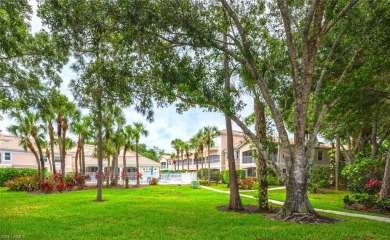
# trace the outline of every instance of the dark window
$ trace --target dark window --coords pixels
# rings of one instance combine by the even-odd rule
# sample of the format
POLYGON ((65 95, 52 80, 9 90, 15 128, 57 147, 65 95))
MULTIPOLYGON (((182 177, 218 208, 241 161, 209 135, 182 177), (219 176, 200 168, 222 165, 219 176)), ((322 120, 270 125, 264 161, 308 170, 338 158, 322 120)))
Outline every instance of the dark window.
POLYGON ((323 152, 322 151, 318 151, 317 161, 318 159, 318 161, 322 161, 323 159, 323 152))
POLYGON ((54 162, 61 162, 60 157, 61 156, 55 156, 54 158, 54 162))
POLYGON ((11 153, 7 152, 5 152, 4 155, 4 160, 7 161, 11 161, 11 153))

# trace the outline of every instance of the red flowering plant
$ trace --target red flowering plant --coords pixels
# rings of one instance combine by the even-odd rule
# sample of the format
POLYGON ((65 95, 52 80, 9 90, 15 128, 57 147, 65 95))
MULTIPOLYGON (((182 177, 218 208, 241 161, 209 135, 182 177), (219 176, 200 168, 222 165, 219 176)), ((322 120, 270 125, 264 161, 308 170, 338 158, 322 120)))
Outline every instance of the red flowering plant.
POLYGON ((65 186, 62 181, 58 181, 56 185, 56 190, 61 193, 62 192, 65 190, 65 186))
POLYGON ((75 173, 74 178, 74 182, 75 182, 77 187, 80 189, 84 189, 86 180, 88 179, 88 176, 80 173, 75 173))
MULTIPOLYGON (((107 176, 106 172, 103 172, 102 177, 102 182, 105 182, 107 177, 107 176)), ((99 174, 97 171, 95 174, 95 178, 98 179, 99 175, 99 174)))
POLYGON ((380 190, 382 185, 381 180, 380 182, 377 178, 373 178, 366 182, 365 186, 366 188, 366 192, 369 194, 373 194, 371 195, 377 194, 380 190))
POLYGON ((62 178, 62 174, 59 172, 57 172, 53 174, 52 177, 53 181, 57 182, 61 180, 62 178))
POLYGON ((252 190, 253 188, 254 183, 256 182, 256 178, 250 177, 246 177, 248 178, 241 179, 240 184, 240 188, 246 190, 252 190))
POLYGON ((43 183, 40 184, 41 190, 42 191, 47 193, 53 191, 53 187, 54 188, 49 179, 47 178, 46 178, 43 183))
POLYGON ((124 171, 122 171, 121 174, 121 180, 125 181, 126 179, 126 175, 124 171))
POLYGON ((142 173, 137 173, 137 176, 136 174, 137 179, 142 179, 142 175, 143 177, 142 173))
POLYGON ((75 187, 75 182, 74 175, 72 174, 67 174, 65 177, 65 186, 68 191, 73 189, 74 185, 75 187))

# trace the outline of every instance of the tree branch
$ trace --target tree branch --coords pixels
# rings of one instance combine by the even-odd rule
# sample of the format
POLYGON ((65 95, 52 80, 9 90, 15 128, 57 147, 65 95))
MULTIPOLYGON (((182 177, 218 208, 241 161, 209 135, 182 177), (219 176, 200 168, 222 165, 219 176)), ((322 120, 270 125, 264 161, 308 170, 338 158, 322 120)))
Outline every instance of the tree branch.
POLYGON ((336 18, 331 21, 326 25, 323 27, 323 31, 322 35, 324 35, 330 31, 335 24, 336 23, 343 17, 344 17, 349 10, 356 4, 361 0, 351 0, 351 2, 343 8, 337 16, 336 18))

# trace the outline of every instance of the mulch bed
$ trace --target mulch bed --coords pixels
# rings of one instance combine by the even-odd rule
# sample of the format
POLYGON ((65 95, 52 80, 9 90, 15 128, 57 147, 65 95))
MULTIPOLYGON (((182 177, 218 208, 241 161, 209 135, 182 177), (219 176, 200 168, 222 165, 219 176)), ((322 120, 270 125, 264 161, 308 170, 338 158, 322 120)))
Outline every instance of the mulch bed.
POLYGON ((375 209, 370 208, 362 204, 357 203, 353 203, 355 204, 347 205, 344 207, 345 209, 358 211, 372 213, 376 213, 388 215, 390 216, 390 211, 381 210, 375 209))
POLYGON ((281 214, 277 214, 266 216, 267 218, 282 221, 286 221, 307 224, 332 224, 344 221, 345 220, 335 219, 316 214, 310 214, 294 213, 284 218, 281 214))

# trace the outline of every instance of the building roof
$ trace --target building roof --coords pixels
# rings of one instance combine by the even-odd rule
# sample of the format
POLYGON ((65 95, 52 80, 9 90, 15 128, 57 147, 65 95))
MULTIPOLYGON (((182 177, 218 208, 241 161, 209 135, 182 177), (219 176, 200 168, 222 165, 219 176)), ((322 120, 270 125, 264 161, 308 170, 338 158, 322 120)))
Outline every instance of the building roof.
MULTIPOLYGON (((84 144, 84 152, 86 159, 86 165, 89 166, 95 166, 97 163, 97 159, 95 155, 96 147, 97 146, 84 144)), ((140 167, 145 166, 159 166, 161 165, 157 162, 139 154, 138 156, 139 164, 140 167)), ((127 151, 126 154, 126 166, 128 167, 135 166, 136 164, 136 153, 132 151, 127 151)), ((121 149, 118 158, 118 164, 122 166, 123 158, 123 149, 121 149)), ((74 157, 77 149, 76 147, 67 152, 70 153, 74 157)))

